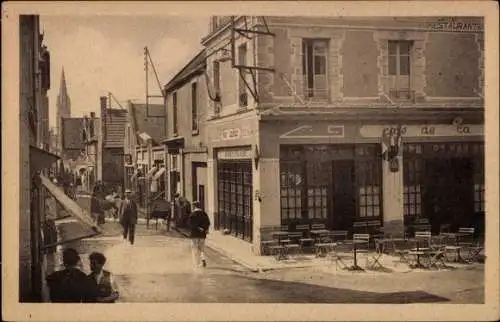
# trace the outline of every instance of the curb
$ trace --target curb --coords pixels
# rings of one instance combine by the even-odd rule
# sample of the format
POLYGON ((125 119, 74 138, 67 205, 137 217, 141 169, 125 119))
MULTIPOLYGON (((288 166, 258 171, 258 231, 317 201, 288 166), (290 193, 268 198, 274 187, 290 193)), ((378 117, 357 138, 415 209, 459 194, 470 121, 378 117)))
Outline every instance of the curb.
MULTIPOLYGON (((254 266, 243 261, 235 257, 231 254, 225 250, 217 246, 216 245, 215 243, 211 241, 207 241, 206 246, 224 256, 244 267, 249 270, 253 272, 259 272, 263 271, 263 270, 256 266, 254 266)), ((185 237, 190 237, 188 233, 187 232, 176 227, 171 228, 176 231, 185 237)))

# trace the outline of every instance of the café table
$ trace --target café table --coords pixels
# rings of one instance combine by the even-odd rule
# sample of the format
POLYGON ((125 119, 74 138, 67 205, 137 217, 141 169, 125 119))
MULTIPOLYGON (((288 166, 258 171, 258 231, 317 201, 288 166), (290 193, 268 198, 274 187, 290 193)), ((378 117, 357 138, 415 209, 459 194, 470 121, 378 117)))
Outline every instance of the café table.
POLYGON ((321 229, 317 230, 311 230, 310 233, 314 240, 314 242, 316 250, 316 256, 319 257, 325 256, 327 252, 326 245, 322 245, 321 241, 321 237, 327 236, 330 232, 329 230, 324 229, 321 229))
POLYGON ((421 268, 423 269, 428 268, 420 262, 420 257, 424 255, 431 250, 430 248, 420 247, 420 242, 423 241, 419 238, 411 238, 407 240, 416 243, 416 248, 411 249, 409 254, 411 255, 415 255, 416 257, 416 263, 411 267, 414 268, 421 268))
POLYGON ((362 244, 367 244, 368 242, 369 241, 361 240, 346 240, 345 243, 352 243, 353 245, 353 264, 351 267, 347 267, 347 270, 354 271, 364 271, 364 269, 357 264, 357 245, 362 244))
POLYGON ((271 234, 275 240, 276 239, 278 243, 278 245, 276 248, 278 252, 277 257, 278 260, 285 259, 289 258, 286 252, 286 247, 285 249, 284 244, 288 243, 289 241, 288 237, 290 232, 282 231, 271 232, 271 234))

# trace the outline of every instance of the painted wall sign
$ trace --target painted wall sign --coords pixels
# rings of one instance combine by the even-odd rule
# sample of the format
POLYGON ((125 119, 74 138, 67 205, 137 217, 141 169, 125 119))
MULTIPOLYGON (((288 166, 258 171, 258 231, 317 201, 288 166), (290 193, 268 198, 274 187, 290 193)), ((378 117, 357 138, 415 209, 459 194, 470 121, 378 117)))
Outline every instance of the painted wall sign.
POLYGON ((217 152, 217 158, 220 160, 235 160, 246 159, 250 159, 254 156, 253 155, 251 148, 234 148, 230 149, 222 149, 218 151, 217 152))
POLYGON ((371 138, 380 137, 385 133, 395 135, 399 131, 401 131, 401 136, 406 137, 417 137, 450 136, 480 136, 484 134, 483 125, 477 124, 449 125, 437 124, 435 125, 404 125, 399 128, 395 125, 372 125, 362 126, 360 129, 361 136, 371 138))
POLYGON ((330 125, 318 124, 316 125, 306 125, 300 126, 284 133, 280 135, 280 138, 344 138, 344 125, 330 125))
POLYGON ((251 137, 253 134, 253 130, 250 128, 246 127, 238 128, 240 127, 236 128, 224 129, 220 131, 220 140, 234 140, 238 139, 251 137))

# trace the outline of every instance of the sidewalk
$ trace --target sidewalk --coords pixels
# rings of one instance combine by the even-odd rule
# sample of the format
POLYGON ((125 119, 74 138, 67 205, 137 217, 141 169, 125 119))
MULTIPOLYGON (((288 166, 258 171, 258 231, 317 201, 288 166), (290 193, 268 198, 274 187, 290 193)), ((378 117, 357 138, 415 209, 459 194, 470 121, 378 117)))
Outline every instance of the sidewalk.
MULTIPOLYGON (((273 256, 261 256, 257 255, 252 252, 252 245, 244 241, 229 235, 225 235, 218 231, 213 231, 207 235, 206 246, 222 254, 253 272, 260 272, 274 270, 296 268, 313 268, 339 275, 351 274, 359 274, 359 272, 353 272, 341 269, 337 269, 335 261, 330 258, 321 257, 319 258, 312 254, 306 254, 292 255, 289 259, 277 261, 273 256)), ((405 264, 398 262, 398 258, 384 253, 379 260, 383 267, 381 270, 366 270, 361 273, 366 274, 408 273, 413 272, 431 272, 434 270, 422 269, 414 269, 410 268, 405 264)), ((483 264, 469 264, 447 263, 450 269, 440 269, 440 271, 445 271, 453 269, 462 269, 485 265, 483 264)), ((366 261, 366 254, 358 254, 358 263, 364 268, 366 261)), ((185 236, 189 235, 187 231, 182 229, 173 228, 185 236)), ((345 265, 353 265, 352 261, 346 260, 345 265)))

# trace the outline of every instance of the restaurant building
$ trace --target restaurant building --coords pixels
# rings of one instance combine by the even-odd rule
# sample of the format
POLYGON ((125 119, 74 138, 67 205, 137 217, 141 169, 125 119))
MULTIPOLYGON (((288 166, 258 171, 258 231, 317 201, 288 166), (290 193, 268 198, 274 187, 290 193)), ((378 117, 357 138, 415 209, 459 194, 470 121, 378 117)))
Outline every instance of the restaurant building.
POLYGON ((484 44, 482 20, 464 17, 443 25, 443 19, 400 18, 243 17, 212 17, 209 34, 202 40, 207 52, 206 60, 210 101, 206 124, 208 151, 208 210, 217 230, 229 230, 232 235, 252 243, 258 253, 260 242, 281 225, 292 227, 298 223, 324 223, 328 229, 355 231, 355 227, 369 224, 395 235, 401 235, 416 218, 427 218, 436 233, 444 223, 453 227, 481 227, 484 216, 484 44))

